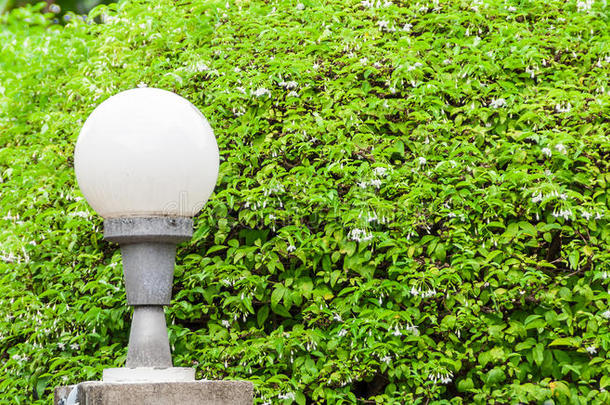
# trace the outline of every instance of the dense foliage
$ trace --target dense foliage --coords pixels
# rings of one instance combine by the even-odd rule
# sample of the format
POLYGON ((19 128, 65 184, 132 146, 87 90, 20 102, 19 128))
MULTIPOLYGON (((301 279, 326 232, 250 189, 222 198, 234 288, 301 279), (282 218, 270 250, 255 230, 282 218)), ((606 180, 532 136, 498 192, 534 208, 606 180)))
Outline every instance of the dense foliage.
POLYGON ((51 24, 54 16, 40 14, 37 8, 15 9, 0 20, 0 403, 49 403, 53 386, 100 378, 102 369, 124 365, 130 317, 123 290, 121 260, 117 248, 102 239, 100 218, 90 210, 75 184, 72 159, 74 142, 85 118, 104 99, 122 90, 147 85, 174 91, 197 104, 215 129, 221 152, 221 172, 215 193, 196 221, 195 237, 178 250, 173 304, 167 311, 175 366, 197 366, 199 379, 246 379, 255 383, 257 403, 610 403, 610 316, 609 137, 610 15, 605 1, 511 1, 249 0, 131 1, 95 8, 86 21, 74 17, 66 27, 51 24))
MULTIPOLYGON (((44 10, 55 14, 62 15, 66 12, 86 13, 99 4, 108 4, 116 0, 45 0, 46 4, 44 10)), ((2 13, 17 7, 22 7, 26 5, 30 5, 39 3, 39 0, 0 0, 0 13, 2 13)))

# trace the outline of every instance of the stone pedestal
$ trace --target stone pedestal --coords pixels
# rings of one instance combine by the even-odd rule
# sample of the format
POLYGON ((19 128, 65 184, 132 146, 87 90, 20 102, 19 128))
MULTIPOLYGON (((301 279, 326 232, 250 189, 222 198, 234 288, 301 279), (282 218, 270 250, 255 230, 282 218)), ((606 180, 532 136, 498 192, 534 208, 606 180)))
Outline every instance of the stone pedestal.
MULTIPOLYGON (((253 399, 253 384, 246 381, 203 381, 179 382, 129 383, 99 382, 84 382, 77 385, 76 402, 80 405, 184 405, 252 405, 253 399)), ((54 405, 67 405, 68 396, 75 386, 56 387, 54 405)))

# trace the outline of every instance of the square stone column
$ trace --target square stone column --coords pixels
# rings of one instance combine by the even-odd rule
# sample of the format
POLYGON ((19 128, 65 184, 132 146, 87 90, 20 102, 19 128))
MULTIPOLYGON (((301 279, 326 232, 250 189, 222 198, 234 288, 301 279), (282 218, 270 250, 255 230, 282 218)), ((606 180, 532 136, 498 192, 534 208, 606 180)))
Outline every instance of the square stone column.
POLYGON ((55 398, 54 405, 68 405, 68 396, 74 387, 76 387, 76 402, 80 405, 183 405, 253 405, 253 383, 245 381, 203 381, 179 382, 127 383, 103 382, 84 382, 75 386, 59 387, 55 389, 55 398))

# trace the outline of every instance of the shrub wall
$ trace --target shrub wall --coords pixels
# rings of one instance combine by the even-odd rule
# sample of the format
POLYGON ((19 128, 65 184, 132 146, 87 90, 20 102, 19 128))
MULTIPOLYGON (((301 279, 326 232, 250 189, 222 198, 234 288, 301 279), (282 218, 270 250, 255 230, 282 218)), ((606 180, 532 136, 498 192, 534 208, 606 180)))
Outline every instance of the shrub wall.
POLYGON ((171 1, 129 1, 94 9, 86 19, 73 15, 67 26, 56 25, 36 7, 14 10, 0 21, 0 404, 50 403, 53 386, 100 378, 102 369, 124 365, 130 318, 122 282, 122 266, 117 247, 102 240, 101 220, 88 206, 75 183, 72 149, 85 118, 101 101, 118 92, 140 85, 172 90, 198 105, 215 129, 222 157, 216 192, 196 220, 195 236, 178 250, 173 305, 166 310, 175 365, 196 367, 198 378, 252 380, 258 403, 454 403, 610 403, 609 267, 610 257, 609 197, 610 17, 605 1, 387 1, 371 0, 171 1))

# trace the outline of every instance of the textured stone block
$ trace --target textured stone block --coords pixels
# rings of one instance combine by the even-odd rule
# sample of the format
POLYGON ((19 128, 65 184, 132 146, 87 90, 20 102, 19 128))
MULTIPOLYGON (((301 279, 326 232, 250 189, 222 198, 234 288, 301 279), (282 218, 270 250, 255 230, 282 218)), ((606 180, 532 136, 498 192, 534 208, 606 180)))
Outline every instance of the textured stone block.
MULTIPOLYGON (((119 383, 97 382, 84 382, 77 385, 77 402, 81 405, 171 405, 251 405, 253 401, 253 384, 245 381, 194 381, 192 382, 153 383, 119 383)), ((66 399, 72 387, 58 387, 55 391, 55 405, 66 405, 66 399)))
POLYGON ((74 387, 77 387, 74 385, 70 385, 72 386, 66 386, 56 387, 54 391, 54 405, 65 405, 65 402, 68 396, 74 387))

